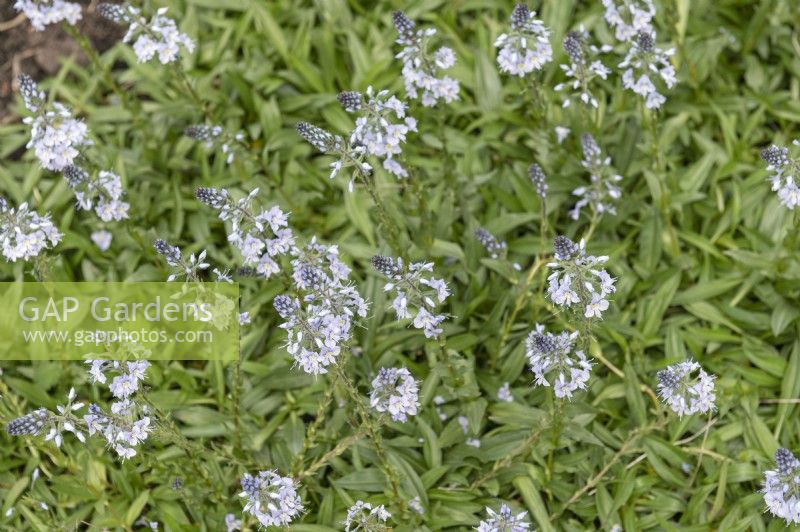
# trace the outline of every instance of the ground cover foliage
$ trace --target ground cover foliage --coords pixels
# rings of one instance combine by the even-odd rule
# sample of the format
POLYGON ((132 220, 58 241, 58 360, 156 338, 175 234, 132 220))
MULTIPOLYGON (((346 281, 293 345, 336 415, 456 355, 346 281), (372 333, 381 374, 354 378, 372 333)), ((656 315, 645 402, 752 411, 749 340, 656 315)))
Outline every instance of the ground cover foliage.
MULTIPOLYGON (((65 427, 59 447, 14 421, 41 407, 53 412, 67 400, 108 405, 117 392, 76 362, 2 363, 0 417, 8 430, 0 436, 0 526, 10 530, 103 529, 227 530, 259 528, 257 501, 278 482, 259 470, 291 480, 276 497, 295 531, 340 530, 357 500, 371 504, 368 530, 465 530, 519 518, 538 530, 785 530, 800 521, 797 464, 779 448, 800 454, 800 328, 797 193, 782 180, 797 170, 769 145, 793 148, 800 112, 798 6, 789 0, 657 1, 652 44, 636 30, 625 41, 608 22, 603 2, 559 0, 529 6, 547 29, 553 57, 523 77, 502 70, 494 42, 511 27, 513 2, 159 0, 134 4, 149 18, 161 7, 194 44, 180 43, 175 60, 140 61, 134 39, 95 56, 81 33, 65 28, 89 52, 86 66, 66 56, 57 75, 35 80, 48 101, 59 100, 87 125, 91 140, 76 158, 93 178, 102 170, 119 177, 122 196, 97 191, 56 163, 45 169, 29 148, 31 104, 18 97, 18 119, 0 127, 0 188, 9 205, 46 214, 62 236, 30 257, 17 247, 0 265, 3 280, 161 281, 173 274, 214 282, 226 269, 240 286, 243 319, 240 363, 153 362, 135 394, 150 423, 142 439, 126 437, 134 456, 95 436, 80 440, 65 427), (293 298, 318 297, 317 286, 354 289, 367 307, 356 303, 326 360, 292 352, 293 298), (281 208, 300 250, 310 241, 334 247, 274 257, 282 273, 273 274, 260 249, 250 258, 229 217, 220 221, 222 188, 236 201, 259 189, 244 209, 281 208), (439 102, 407 96, 395 11, 401 10, 420 28, 437 28, 422 68, 458 84, 431 89, 439 102), (408 106, 387 120, 408 127, 394 154, 365 134, 348 142, 369 97, 368 87, 394 95, 408 106), (634 48, 670 50, 677 84, 650 73, 663 104, 644 87, 624 88, 625 56, 634 48), (691 358, 700 364, 714 390, 685 392, 711 402, 675 411, 669 368, 691 358), (794 502, 770 514, 763 491, 766 470, 793 474, 794 502), (541 358, 561 340, 592 365, 542 369, 541 358), (595 54, 610 72, 597 72, 573 94, 566 66, 595 54), (327 256, 327 267, 353 269, 327 284, 303 267, 327 256), (406 376, 417 381, 399 389, 401 400, 385 403, 380 382, 406 376), (556 271, 580 279, 574 297, 547 279, 556 271), (433 265, 401 280, 392 279, 414 262, 433 265), (88 208, 76 209, 76 190, 99 198, 88 208), (284 508, 294 488, 303 510, 284 508), (584 197, 590 200, 578 214, 572 209, 584 197), (389 376, 380 368, 407 368, 389 376)), ((280 241, 281 219, 274 210, 266 222, 280 241)))

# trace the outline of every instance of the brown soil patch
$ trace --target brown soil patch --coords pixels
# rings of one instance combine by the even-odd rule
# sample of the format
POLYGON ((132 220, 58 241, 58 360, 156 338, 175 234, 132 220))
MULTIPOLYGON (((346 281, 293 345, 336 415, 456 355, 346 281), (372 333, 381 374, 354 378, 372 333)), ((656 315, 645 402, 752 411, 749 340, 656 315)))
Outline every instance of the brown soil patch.
MULTIPOLYGON (((55 74, 58 70, 64 57, 72 57, 82 64, 87 64, 88 60, 76 42, 58 24, 46 26, 42 32, 35 31, 27 20, 14 9, 14 0, 0 1, 0 123, 7 123, 16 120, 15 105, 16 77, 21 73, 26 73, 35 80, 39 81, 55 74)), ((82 33, 87 36, 98 51, 103 52, 115 44, 124 34, 124 29, 95 14, 96 0, 73 0, 85 6, 83 10, 83 17, 77 26, 82 33)))

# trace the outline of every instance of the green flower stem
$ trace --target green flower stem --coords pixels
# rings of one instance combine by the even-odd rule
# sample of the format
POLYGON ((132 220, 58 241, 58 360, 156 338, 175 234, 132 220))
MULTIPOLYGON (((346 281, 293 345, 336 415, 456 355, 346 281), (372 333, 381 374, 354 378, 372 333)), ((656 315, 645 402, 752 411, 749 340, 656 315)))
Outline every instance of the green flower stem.
POLYGON ((96 50, 87 37, 74 26, 64 22, 61 27, 76 41, 88 58, 96 72, 99 72, 106 87, 116 95, 123 107, 131 112, 135 120, 138 121, 141 111, 141 105, 137 99, 131 99, 129 93, 121 88, 116 82, 111 75, 110 69, 103 64, 96 50))
MULTIPOLYGON (((296 456, 293 464, 292 469, 296 474, 300 471, 303 465, 304 459, 309 450, 314 447, 316 440, 317 433, 322 426, 325 420, 334 396, 335 386, 337 380, 338 374, 334 373, 329 381, 322 399, 318 406, 315 418, 313 422, 306 432, 304 439, 302 450, 296 456)), ((332 456, 337 456, 346 449, 346 447, 340 452, 332 456)), ((316 467, 317 469, 326 463, 324 462, 316 467)))
POLYGON ((507 317, 502 327, 497 349, 491 353, 490 367, 495 368, 502 350, 506 343, 517 316, 527 302, 530 292, 529 288, 537 272, 544 264, 543 258, 537 258, 528 271, 524 281, 523 281, 511 312, 507 317))
POLYGON ((550 522, 555 522, 572 504, 576 502, 599 483, 612 467, 618 463, 624 455, 628 453, 640 438, 652 432, 657 431, 666 426, 669 418, 665 416, 653 423, 633 430, 609 462, 605 464, 601 471, 591 478, 579 489, 574 493, 561 509, 554 513, 550 518, 550 522))
POLYGON ((490 471, 472 483, 468 489, 472 490, 476 489, 495 477, 503 469, 507 467, 513 462, 514 458, 529 452, 538 441, 541 436, 552 424, 552 419, 543 425, 534 427, 530 430, 529 434, 523 443, 501 459, 495 461, 490 471))
POLYGON ((362 428, 370 439, 374 447, 389 482, 394 502, 400 510, 401 515, 405 513, 407 509, 406 503, 400 492, 400 484, 399 475, 396 469, 388 460, 388 456, 382 436, 380 432, 381 424, 375 423, 365 403, 364 399, 358 391, 355 385, 345 372, 341 364, 337 364, 336 369, 339 379, 353 402, 361 420, 362 428))

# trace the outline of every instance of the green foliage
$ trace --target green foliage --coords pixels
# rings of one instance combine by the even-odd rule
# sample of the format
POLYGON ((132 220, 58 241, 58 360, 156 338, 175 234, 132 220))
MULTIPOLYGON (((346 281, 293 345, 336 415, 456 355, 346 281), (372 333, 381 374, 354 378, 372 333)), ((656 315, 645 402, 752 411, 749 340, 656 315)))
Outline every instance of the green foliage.
MULTIPOLYGON (((397 2, 250 0, 162 0, 145 4, 165 5, 199 47, 179 65, 138 64, 129 45, 119 44, 100 57, 123 92, 116 94, 99 72, 65 57, 58 76, 38 81, 51 97, 69 105, 90 125, 99 159, 123 177, 132 218, 108 227, 115 237, 110 251, 101 252, 89 240, 98 220, 74 207, 74 199, 61 175, 41 170, 24 148, 28 129, 18 120, 0 127, 0 189, 11 201, 50 211, 65 236, 49 266, 52 280, 162 281, 168 269, 151 247, 161 237, 191 253, 206 248, 213 263, 235 269, 242 260, 226 241, 224 224, 192 196, 197 186, 227 187, 239 195, 259 186, 264 203, 281 205, 297 233, 338 245, 372 308, 354 342, 360 349, 346 367, 363 396, 378 367, 405 365, 420 380, 421 415, 382 429, 383 444, 405 502, 419 496, 425 515, 398 506, 374 443, 361 433, 345 388, 293 369, 271 301, 283 288, 280 282, 241 278, 242 305, 254 318, 243 330, 241 364, 161 363, 149 370, 147 396, 166 421, 134 458, 122 464, 95 439, 84 445, 69 436, 60 450, 40 439, 0 436, 0 523, 9 529, 103 528, 131 530, 142 515, 170 530, 220 530, 226 513, 241 517, 239 477, 265 468, 297 475, 351 436, 350 446, 300 482, 307 513, 291 530, 312 532, 340 529, 347 507, 359 498, 389 507, 397 530, 465 530, 478 524, 485 507, 508 503, 541 530, 720 530, 786 530, 785 523, 766 514, 758 488, 778 446, 800 451, 800 330, 797 219, 771 192, 757 148, 768 143, 789 144, 800 120, 800 63, 795 25, 800 10, 792 0, 659 1, 658 38, 674 45, 679 82, 659 113, 643 113, 638 96, 621 89, 616 74, 604 83, 600 108, 590 121, 561 108, 552 87, 564 77, 556 65, 566 58, 559 44, 565 33, 583 23, 603 42, 613 42, 599 2, 547 1, 538 10, 551 31, 555 58, 539 81, 548 103, 544 116, 534 106, 529 88, 496 70, 494 38, 505 29, 513 3, 415 1, 406 11, 422 25, 435 25, 459 58, 452 72, 462 85, 460 102, 431 109, 411 103, 421 131, 409 137, 403 160, 415 175, 406 183, 378 169, 376 191, 399 235, 400 248, 393 251, 373 200, 361 185, 348 194, 345 174, 329 181, 328 158, 317 154, 293 129, 305 120, 346 136, 353 123, 334 98, 342 90, 388 89, 404 95, 390 13, 397 2), (596 360, 589 388, 562 407, 560 435, 552 427, 550 390, 534 387, 524 356, 524 339, 536 322, 568 327, 543 295, 546 267, 525 279, 529 267, 552 252, 540 229, 544 206, 527 179, 527 166, 538 161, 550 180, 545 214, 555 231, 578 240, 590 229, 586 216, 575 222, 566 215, 573 189, 586 181, 578 135, 590 131, 624 177, 618 216, 603 216, 586 245, 592 254, 606 255, 619 287, 589 349, 596 360), (378 252, 435 261, 437 274, 451 284, 446 349, 395 321, 369 258, 378 252), (667 419, 654 394, 656 371, 689 355, 717 376, 718 410, 711 416, 667 419), (181 135, 187 125, 212 122, 245 134, 250 155, 231 164, 181 135), (508 261, 490 260, 472 235, 481 225, 508 242, 508 261), (208 117, 187 92, 181 70, 207 107, 208 117), (303 444, 320 411, 325 412, 310 449, 303 444), (497 390, 510 381, 514 403, 498 401, 497 390), (554 125, 573 130, 562 144, 555 142, 554 125), (467 416, 469 434, 464 434, 456 417, 467 416), (175 476, 185 481, 182 491, 170 489, 175 476), (42 476, 31 487, 31 472, 38 467, 42 476)), ((1 420, 5 422, 37 407, 53 408, 74 385, 83 399, 101 400, 79 363, 3 364, 1 420)), ((0 264, 4 280, 32 279, 29 264, 0 264)))

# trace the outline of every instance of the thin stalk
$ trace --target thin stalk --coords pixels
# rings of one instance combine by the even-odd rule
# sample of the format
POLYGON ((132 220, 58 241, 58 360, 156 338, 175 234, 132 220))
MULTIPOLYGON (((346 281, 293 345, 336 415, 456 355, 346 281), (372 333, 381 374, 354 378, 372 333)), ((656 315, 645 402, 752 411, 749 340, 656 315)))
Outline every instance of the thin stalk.
POLYGON ((341 441, 332 449, 326 453, 305 470, 297 474, 295 477, 299 482, 312 475, 317 471, 329 463, 333 458, 337 457, 343 453, 353 445, 365 437, 367 431, 360 430, 341 441))
POLYGON ((495 367, 502 350, 505 345, 517 316, 526 303, 529 295, 529 287, 537 272, 544 264, 543 259, 537 259, 530 268, 521 287, 511 311, 504 323, 502 328, 497 351, 491 354, 490 364, 493 369, 495 367))
POLYGON ((553 396, 553 406, 551 416, 552 433, 551 438, 551 447, 549 452, 547 461, 546 478, 549 480, 553 478, 554 464, 554 460, 556 451, 563 427, 563 407, 564 399, 553 396))
POLYGON ((380 423, 376 426, 364 402, 364 400, 353 383, 344 371, 341 364, 336 364, 336 370, 342 383, 356 408, 361 419, 362 428, 369 437, 377 454, 389 482, 393 500, 403 514, 407 511, 407 506, 400 492, 400 482, 398 473, 394 466, 389 462, 388 456, 380 430, 380 423))
POLYGON ((321 402, 319 403, 314 421, 308 429, 305 435, 302 449, 295 458, 292 469, 295 472, 299 471, 303 464, 304 459, 309 450, 313 447, 316 441, 316 437, 326 418, 327 413, 333 399, 336 381, 339 374, 334 373, 331 380, 329 381, 321 402))
POLYGON ((575 492, 560 510, 555 513, 549 518, 552 523, 559 518, 570 505, 576 502, 586 494, 591 489, 597 485, 614 465, 618 463, 624 455, 628 453, 633 446, 641 437, 645 435, 662 428, 667 424, 668 418, 664 417, 657 422, 638 428, 631 432, 620 448, 614 455, 610 461, 594 476, 587 481, 582 487, 575 492))
POLYGON ((110 90, 116 95, 123 107, 131 112, 135 119, 139 119, 141 109, 138 100, 130 98, 128 93, 118 85, 111 75, 110 71, 102 62, 97 52, 87 37, 74 26, 65 22, 62 27, 78 44, 90 61, 96 72, 100 73, 104 84, 110 90))
POLYGON ((379 220, 380 226, 385 230, 388 237, 388 242, 393 252, 403 256, 402 249, 400 245, 398 230, 396 226, 391 220, 385 207, 378 194, 373 180, 368 176, 361 172, 357 172, 361 180, 371 197, 378 210, 379 220))
POLYGON ((479 478, 470 485, 470 490, 476 489, 495 477, 503 469, 509 466, 515 458, 527 452, 536 444, 543 433, 552 423, 552 421, 542 426, 533 427, 524 442, 519 446, 501 459, 494 462, 491 470, 479 478))

